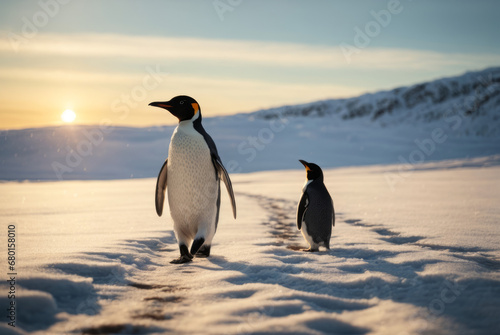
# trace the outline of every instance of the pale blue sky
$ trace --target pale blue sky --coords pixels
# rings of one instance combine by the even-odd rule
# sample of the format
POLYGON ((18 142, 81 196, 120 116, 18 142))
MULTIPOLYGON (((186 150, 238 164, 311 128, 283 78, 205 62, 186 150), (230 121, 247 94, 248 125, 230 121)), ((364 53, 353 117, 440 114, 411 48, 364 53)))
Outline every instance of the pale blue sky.
MULTIPOLYGON (((157 0, 141 1, 119 0, 73 0, 61 7, 61 13, 42 30, 49 32, 79 33, 84 32, 183 37, 195 37, 215 39, 239 39, 326 45, 334 45, 351 40, 354 26, 361 26, 373 19, 370 14, 371 9, 376 11, 386 8, 388 1, 276 0, 244 0, 231 11, 225 12, 224 21, 220 21, 213 4, 212 0, 180 1, 157 0)), ((379 47, 419 49, 447 52, 500 52, 499 28, 500 2, 495 0, 463 0, 447 1, 425 0, 415 1, 401 0, 402 11, 382 34, 373 40, 371 47, 379 47)), ((2 0, 0 16, 0 29, 15 31, 20 28, 22 16, 30 17, 39 8, 38 1, 2 0)))
POLYGON ((57 123, 62 108, 74 108, 80 123, 95 123, 106 117, 116 124, 161 124, 172 121, 145 108, 148 101, 183 93, 194 96, 202 105, 205 115, 218 115, 329 98, 352 96, 462 73, 500 65, 499 1, 415 1, 401 0, 385 27, 376 22, 371 12, 386 11, 395 1, 311 1, 219 0, 232 8, 219 16, 213 1, 196 1, 64 0, 68 4, 59 4, 58 0, 27 1, 3 0, 0 4, 0 86, 5 95, 0 97, 2 128, 46 125, 57 123), (147 74, 146 67, 159 67, 165 74, 161 83, 133 105, 126 117, 118 119, 109 111, 118 97, 131 91, 147 74), (366 47, 362 47, 347 61, 340 48, 341 43, 355 46, 356 27, 365 32, 370 22, 375 29, 366 47), (24 92, 38 99, 46 99, 35 110, 32 105, 16 103, 24 92), (46 24, 39 24, 33 37, 22 32, 27 20, 36 25, 36 14, 39 20, 48 19, 46 24), (57 4, 53 17, 49 17, 39 2, 48 4, 49 12, 57 4), (13 51, 12 36, 22 37, 22 43, 13 51))

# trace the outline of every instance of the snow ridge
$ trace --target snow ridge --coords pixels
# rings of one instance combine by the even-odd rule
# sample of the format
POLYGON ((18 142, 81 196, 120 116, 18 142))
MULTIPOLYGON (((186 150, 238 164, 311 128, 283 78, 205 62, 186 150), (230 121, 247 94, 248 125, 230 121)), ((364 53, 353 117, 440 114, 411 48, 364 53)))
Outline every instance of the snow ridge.
POLYGON ((458 77, 447 78, 419 84, 408 87, 403 87, 347 99, 326 100, 302 105, 281 107, 257 112, 255 114, 258 118, 270 119, 280 117, 323 117, 328 115, 337 114, 342 120, 365 119, 381 126, 392 126, 403 123, 410 123, 414 124, 435 122, 454 115, 463 115, 472 121, 469 127, 462 130, 465 135, 488 136, 498 135, 500 128, 499 122, 490 122, 500 120, 500 68, 491 68, 477 72, 470 72, 458 77))

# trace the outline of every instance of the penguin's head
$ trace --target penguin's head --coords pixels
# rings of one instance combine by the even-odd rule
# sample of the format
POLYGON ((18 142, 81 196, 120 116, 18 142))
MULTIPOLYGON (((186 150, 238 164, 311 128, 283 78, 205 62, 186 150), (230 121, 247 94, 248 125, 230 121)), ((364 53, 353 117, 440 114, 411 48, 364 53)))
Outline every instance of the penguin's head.
POLYGON ((307 174, 307 179, 310 180, 323 179, 323 173, 321 168, 317 165, 313 163, 309 163, 303 160, 299 160, 304 166, 306 170, 307 174))
POLYGON ((173 98, 169 101, 161 102, 153 102, 148 105, 152 106, 159 107, 167 110, 173 115, 179 119, 179 122, 192 119, 196 115, 200 113, 200 107, 196 100, 188 96, 181 95, 173 98))

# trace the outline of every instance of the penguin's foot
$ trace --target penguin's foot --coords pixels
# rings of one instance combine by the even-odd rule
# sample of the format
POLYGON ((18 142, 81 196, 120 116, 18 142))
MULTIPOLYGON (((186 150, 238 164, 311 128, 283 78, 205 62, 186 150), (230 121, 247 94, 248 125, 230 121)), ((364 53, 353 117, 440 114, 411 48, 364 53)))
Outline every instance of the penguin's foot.
POLYGON ((307 252, 317 252, 320 250, 318 249, 314 249, 311 248, 307 249, 302 249, 302 251, 307 252))
POLYGON ((170 263, 175 264, 181 264, 186 263, 192 261, 193 257, 191 253, 188 250, 187 246, 184 244, 180 244, 179 247, 181 256, 177 259, 172 260, 170 263))
POLYGON ((191 249, 190 253, 193 255, 197 254, 200 249, 201 251, 200 247, 201 249, 203 245, 205 241, 206 240, 202 237, 200 237, 195 239, 191 247, 191 249))
POLYGON ((190 255, 183 255, 178 258, 171 261, 170 263, 173 264, 182 264, 186 263, 191 262, 193 257, 190 255))
POLYGON ((195 255, 197 257, 202 258, 206 258, 210 256, 210 254, 211 246, 203 245, 195 255))

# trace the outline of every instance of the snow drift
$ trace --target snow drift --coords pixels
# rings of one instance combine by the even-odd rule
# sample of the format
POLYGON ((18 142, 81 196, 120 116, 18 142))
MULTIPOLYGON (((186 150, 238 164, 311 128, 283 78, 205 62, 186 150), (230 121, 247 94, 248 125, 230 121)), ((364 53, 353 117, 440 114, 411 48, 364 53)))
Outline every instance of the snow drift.
MULTIPOLYGON (((130 180, 3 183, 0 195, 2 225, 15 224, 19 238, 18 277, 18 318, 15 330, 2 323, 2 334, 73 334, 271 334, 495 334, 499 331, 500 269, 499 231, 500 167, 440 169, 438 164, 417 170, 392 189, 387 183, 384 174, 397 170, 397 166, 343 168, 325 171, 325 183, 332 195, 338 214, 331 242, 331 250, 318 253, 301 253, 306 244, 295 225, 295 208, 306 176, 300 163, 295 164, 301 170, 232 174, 238 209, 238 220, 233 220, 227 195, 223 195, 220 221, 210 257, 182 265, 169 264, 179 253, 169 216, 157 218, 154 207, 155 178, 130 180)), ((1 295, 0 306, 6 306, 7 296, 1 295)), ((7 290, 5 281, 0 287, 3 293, 7 290)), ((4 239, 6 230, 2 229, 0 238, 4 239)))

